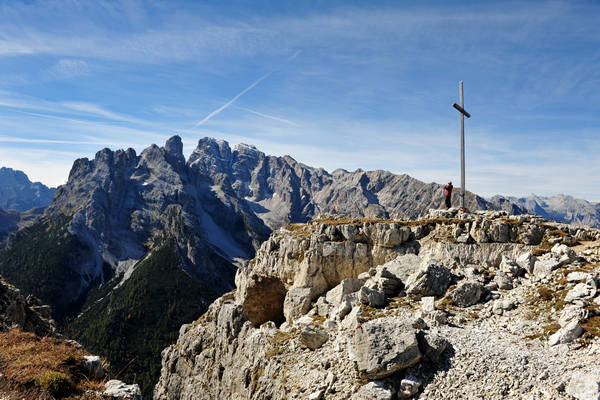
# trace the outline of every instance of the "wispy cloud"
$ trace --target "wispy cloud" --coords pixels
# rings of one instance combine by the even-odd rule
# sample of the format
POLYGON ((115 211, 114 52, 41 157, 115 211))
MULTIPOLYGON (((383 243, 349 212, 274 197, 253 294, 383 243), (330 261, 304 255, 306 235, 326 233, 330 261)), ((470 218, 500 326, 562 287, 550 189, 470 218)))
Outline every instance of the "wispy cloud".
POLYGON ((52 78, 57 79, 64 79, 82 76, 87 75, 90 71, 89 65, 86 61, 79 59, 61 59, 54 64, 48 71, 48 75, 52 78))

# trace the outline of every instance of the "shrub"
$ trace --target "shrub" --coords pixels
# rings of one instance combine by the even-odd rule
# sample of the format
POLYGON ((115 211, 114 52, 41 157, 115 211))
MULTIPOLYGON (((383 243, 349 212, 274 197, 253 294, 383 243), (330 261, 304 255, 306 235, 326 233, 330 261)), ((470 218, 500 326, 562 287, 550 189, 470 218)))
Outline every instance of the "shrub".
POLYGON ((48 372, 38 379, 38 383, 41 389, 46 392, 53 396, 58 397, 64 397, 70 395, 74 389, 73 383, 71 381, 65 374, 59 372, 52 371, 48 372))

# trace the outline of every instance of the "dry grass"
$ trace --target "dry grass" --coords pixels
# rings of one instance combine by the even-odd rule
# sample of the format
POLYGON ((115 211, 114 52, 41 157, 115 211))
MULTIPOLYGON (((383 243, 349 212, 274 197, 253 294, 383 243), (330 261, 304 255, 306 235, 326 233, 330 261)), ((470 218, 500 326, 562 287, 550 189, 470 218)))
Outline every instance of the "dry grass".
POLYGON ((88 355, 88 353, 62 340, 49 337, 40 337, 32 333, 11 330, 7 332, 0 332, 0 374, 1 378, 0 387, 5 387, 18 392, 23 399, 35 399, 52 398, 40 388, 40 382, 46 382, 51 376, 63 376, 72 382, 73 392, 71 398, 79 398, 78 394, 82 394, 87 390, 100 390, 105 382, 87 379, 80 367, 83 356, 88 355))
MULTIPOLYGON (((377 223, 396 224, 403 226, 411 227, 432 224, 432 225, 439 224, 464 224, 475 221, 471 219, 445 218, 436 218, 416 220, 398 220, 388 219, 366 218, 359 218, 341 217, 339 218, 323 218, 312 220, 311 223, 322 223, 335 226, 340 225, 352 225, 359 226, 368 223, 377 223)), ((306 225, 304 224, 294 224, 287 227, 285 229, 294 225, 306 225)), ((295 229, 293 228, 289 230, 295 229)))
POLYGON ((270 349, 266 351, 265 356, 266 359, 270 359, 276 356, 283 354, 287 350, 289 341, 293 339, 298 336, 296 330, 292 330, 291 332, 277 331, 273 336, 269 338, 270 349))

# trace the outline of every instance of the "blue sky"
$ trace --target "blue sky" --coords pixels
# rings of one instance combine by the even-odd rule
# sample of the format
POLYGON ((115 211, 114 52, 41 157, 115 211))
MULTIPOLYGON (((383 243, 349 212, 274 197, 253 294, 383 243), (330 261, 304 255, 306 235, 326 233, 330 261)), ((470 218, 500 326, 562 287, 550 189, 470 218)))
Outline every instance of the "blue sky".
POLYGON ((600 202, 600 3, 596 1, 485 2, 411 1, 271 1, 69 1, 0 1, 0 165, 24 170, 31 178, 54 186, 65 182, 74 158, 91 157, 101 148, 135 148, 138 152, 152 143, 162 144, 173 134, 181 135, 188 155, 201 137, 209 136, 228 140, 232 146, 243 141, 273 155, 289 154, 300 162, 329 170, 382 169, 410 175, 427 182, 459 181, 459 118, 451 103, 458 101, 458 81, 464 80, 465 107, 473 116, 466 121, 467 189, 486 196, 498 193, 512 195, 563 193, 600 202))

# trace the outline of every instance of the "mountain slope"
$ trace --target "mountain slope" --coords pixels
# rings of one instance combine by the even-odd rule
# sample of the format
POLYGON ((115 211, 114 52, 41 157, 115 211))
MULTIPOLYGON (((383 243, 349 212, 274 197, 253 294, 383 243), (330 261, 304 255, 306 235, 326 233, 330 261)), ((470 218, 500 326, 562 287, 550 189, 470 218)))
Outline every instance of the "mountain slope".
POLYGON ((26 174, 18 170, 14 170, 10 168, 2 167, 0 170, 0 208, 7 210, 25 211, 35 207, 44 207, 51 203, 55 188, 49 188, 38 182, 33 183, 29 179, 26 174))
POLYGON ((505 197, 498 195, 491 198, 490 202, 498 206, 504 203, 517 204, 529 212, 537 214, 547 218, 571 224, 595 227, 600 227, 600 203, 594 203, 584 200, 561 194, 549 197, 543 197, 532 194, 523 198, 509 197, 505 197))

